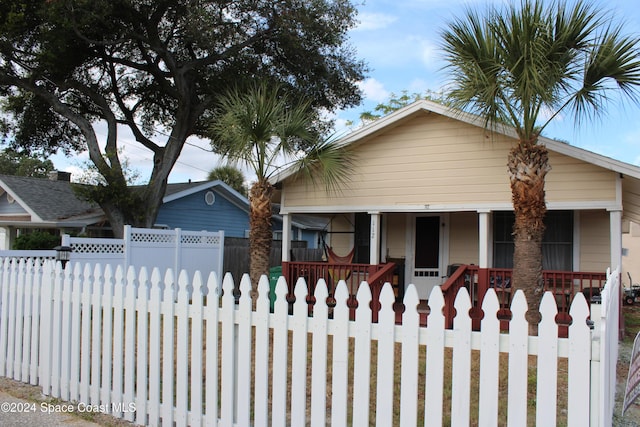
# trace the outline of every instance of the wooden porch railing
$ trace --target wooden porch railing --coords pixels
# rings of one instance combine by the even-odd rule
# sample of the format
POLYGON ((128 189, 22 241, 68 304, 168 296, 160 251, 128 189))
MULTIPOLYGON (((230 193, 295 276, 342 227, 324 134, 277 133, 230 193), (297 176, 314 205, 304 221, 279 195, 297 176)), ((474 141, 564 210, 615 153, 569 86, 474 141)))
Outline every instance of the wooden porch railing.
POLYGON ((395 263, 376 264, 350 264, 319 262, 282 262, 282 273, 286 280, 289 287, 287 297, 291 302, 293 298, 293 290, 296 282, 301 276, 307 283, 309 296, 307 301, 310 305, 310 313, 312 313, 312 306, 315 301, 313 295, 318 279, 325 279, 329 292, 328 302, 331 306, 335 301, 333 297, 336 286, 340 280, 345 280, 349 291, 349 299, 347 303, 353 316, 357 307, 356 294, 360 283, 364 281, 369 283, 372 295, 372 320, 377 321, 379 306, 379 298, 382 287, 386 282, 392 282, 395 267, 395 263))
MULTIPOLYGON (((472 303, 471 315, 474 330, 479 330, 482 317, 482 312, 481 308, 484 296, 489 288, 494 288, 499 299, 501 308, 497 315, 504 321, 500 323, 503 329, 508 329, 508 321, 512 315, 509 309, 512 295, 511 281, 512 269, 483 268, 473 265, 462 265, 451 275, 441 288, 445 298, 445 315, 447 328, 453 328, 454 308, 454 301, 458 291, 462 286, 466 287, 470 294, 472 303)), ((588 301, 593 296, 598 296, 606 281, 606 273, 569 272, 565 271, 543 271, 543 277, 545 285, 545 291, 551 291, 555 296, 559 314, 556 319, 559 326, 559 334, 566 337, 571 319, 569 312, 571 302, 576 292, 583 292, 588 301)))

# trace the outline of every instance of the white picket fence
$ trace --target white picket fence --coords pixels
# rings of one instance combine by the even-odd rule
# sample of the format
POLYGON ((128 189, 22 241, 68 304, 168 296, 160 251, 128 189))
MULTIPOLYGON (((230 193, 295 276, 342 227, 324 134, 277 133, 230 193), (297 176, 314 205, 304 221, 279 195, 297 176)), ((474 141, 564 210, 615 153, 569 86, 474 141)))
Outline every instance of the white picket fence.
POLYGON ((323 280, 316 285, 313 317, 308 316, 307 285, 302 278, 296 284, 292 315, 286 300, 287 286, 283 278, 277 282, 274 312, 270 314, 267 277, 262 278, 255 312, 249 297, 250 284, 246 274, 240 282, 240 303, 235 303, 233 279, 227 274, 221 286, 213 272, 205 283, 197 272, 191 281, 184 272, 179 275, 177 301, 173 296, 173 273, 169 269, 162 278, 156 268, 149 277, 145 269, 124 271, 77 263, 64 271, 49 261, 42 266, 24 261, 17 263, 4 262, 0 274, 0 375, 41 386, 45 394, 67 401, 80 402, 79 407, 107 412, 142 425, 290 426, 381 426, 500 425, 556 425, 559 419, 568 426, 607 426, 611 422, 617 342, 617 307, 610 295, 618 295, 616 280, 611 278, 603 295, 603 308, 592 312, 595 328, 588 327, 589 308, 582 294, 576 296, 570 312, 573 319, 568 338, 559 338, 554 318, 557 310, 553 296, 545 294, 541 307, 543 318, 537 337, 529 336, 524 314, 528 308, 520 290, 513 298, 510 333, 501 333, 495 313, 500 305, 492 289, 483 300, 484 317, 481 332, 472 331, 468 312, 471 306, 466 289, 462 289, 454 302, 457 313, 452 331, 444 328, 442 291, 436 287, 430 295, 428 327, 419 327, 418 296, 413 285, 406 292, 402 326, 395 324, 392 287, 385 285, 380 296, 382 307, 376 324, 371 323, 370 292, 366 284, 360 285, 355 320, 349 320, 348 291, 343 281, 337 286, 335 309, 326 307, 327 289, 323 280), (558 379, 568 382, 566 390, 558 390, 558 379), (536 379, 534 396, 529 389, 532 376, 536 379), (507 392, 500 392, 501 382, 507 381, 507 392), (537 404, 530 410, 533 396, 537 404))

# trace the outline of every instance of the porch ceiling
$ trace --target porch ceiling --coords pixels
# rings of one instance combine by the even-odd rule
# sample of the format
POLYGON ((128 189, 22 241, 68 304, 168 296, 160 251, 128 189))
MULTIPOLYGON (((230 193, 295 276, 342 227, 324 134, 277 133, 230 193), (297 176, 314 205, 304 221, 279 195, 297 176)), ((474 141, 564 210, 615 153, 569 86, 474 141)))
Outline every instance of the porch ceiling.
POLYGON ((640 179, 625 175, 622 181, 623 216, 624 219, 627 219, 640 224, 640 179))

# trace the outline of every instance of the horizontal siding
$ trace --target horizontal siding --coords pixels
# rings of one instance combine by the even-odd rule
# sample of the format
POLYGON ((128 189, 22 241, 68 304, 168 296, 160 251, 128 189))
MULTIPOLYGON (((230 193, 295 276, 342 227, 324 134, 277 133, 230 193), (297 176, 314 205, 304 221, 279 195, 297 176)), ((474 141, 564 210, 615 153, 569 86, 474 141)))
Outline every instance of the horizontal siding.
POLYGON ((479 264, 479 244, 478 215, 474 212, 463 212, 461 213, 451 213, 449 222, 450 226, 449 237, 449 264, 479 264))
POLYGON ((386 224, 387 229, 386 231, 387 253, 390 258, 399 258, 406 257, 406 239, 407 215, 403 213, 399 214, 388 214, 386 224))
MULTIPOLYGON (((289 206, 379 206, 405 204, 427 205, 431 204, 488 203, 510 203, 511 197, 506 166, 508 153, 513 141, 501 136, 488 137, 483 129, 434 114, 422 114, 383 133, 352 145, 357 160, 349 181, 340 192, 327 195, 322 186, 306 185, 302 180, 285 182, 285 203, 289 206)), ((553 170, 548 174, 547 196, 549 201, 591 201, 612 200, 615 196, 615 173, 560 154, 551 153, 550 160, 553 170)))
POLYGON ((171 228, 181 228, 185 230, 191 230, 224 231, 226 237, 245 237, 245 230, 249 230, 249 222, 248 213, 232 203, 215 190, 215 203, 210 206, 205 203, 204 195, 207 191, 203 191, 163 204, 161 207, 156 222, 158 224, 167 225, 171 228))
POLYGON ((611 258, 610 253, 610 231, 609 214, 605 211, 583 211, 579 213, 580 217, 580 262, 579 271, 590 272, 603 272, 610 267, 611 258))
POLYGON ((567 156, 552 152, 550 152, 550 162, 552 169, 547 176, 545 189, 548 201, 564 202, 571 201, 616 201, 616 173, 586 162, 567 156))

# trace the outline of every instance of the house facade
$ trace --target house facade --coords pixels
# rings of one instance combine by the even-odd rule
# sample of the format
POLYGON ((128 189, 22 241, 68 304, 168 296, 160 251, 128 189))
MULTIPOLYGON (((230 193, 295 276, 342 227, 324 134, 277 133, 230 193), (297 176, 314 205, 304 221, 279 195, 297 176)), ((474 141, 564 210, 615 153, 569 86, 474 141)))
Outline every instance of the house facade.
MULTIPOLYGON (((401 266, 404 286, 414 283, 421 299, 426 299, 433 287, 444 283, 458 264, 474 264, 480 268, 511 268, 513 256, 513 212, 506 164, 509 150, 517 142, 514 132, 507 127, 487 131, 478 117, 458 112, 428 101, 419 101, 348 135, 341 141, 355 156, 356 160, 349 181, 337 191, 330 193, 288 170, 277 177, 282 215, 286 224, 294 214, 324 215, 329 221, 327 242, 338 255, 355 250, 354 262, 374 265, 392 261, 401 266)), ((544 270, 579 272, 604 272, 607 268, 621 265, 623 222, 640 219, 640 168, 546 138, 540 138, 549 150, 551 170, 546 179, 547 227, 543 248, 544 270)), ((287 262, 287 251, 283 249, 283 261, 287 262)))

